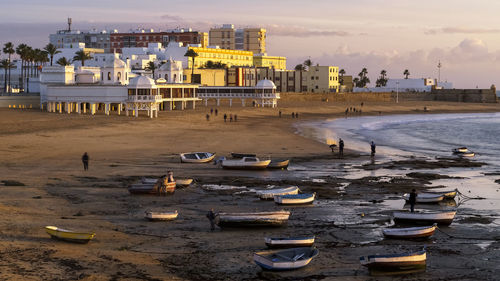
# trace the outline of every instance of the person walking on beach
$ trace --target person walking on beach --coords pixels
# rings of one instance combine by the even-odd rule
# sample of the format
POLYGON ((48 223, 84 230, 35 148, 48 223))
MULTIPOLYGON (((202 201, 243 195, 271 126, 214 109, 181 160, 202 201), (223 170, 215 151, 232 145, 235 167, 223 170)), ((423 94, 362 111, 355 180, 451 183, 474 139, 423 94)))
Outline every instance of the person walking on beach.
POLYGON ((227 114, 224 114, 224 118, 223 116, 224 120, 225 123, 227 119, 227 114))
POLYGON ((295 113, 295 118, 299 118, 299 113, 295 113))
POLYGON ((213 108, 210 109, 210 113, 212 116, 213 112, 213 108))
POLYGON ((206 114, 206 121, 209 121, 210 119, 210 115, 208 114, 206 114))
POLYGON ((88 169, 89 160, 89 156, 88 156, 87 152, 85 152, 82 157, 83 167, 84 167, 84 171, 87 171, 88 169))
POLYGON ((234 122, 237 122, 237 115, 235 113, 234 118, 234 122))
POLYGON ((207 214, 206 217, 209 219, 211 227, 211 231, 214 231, 215 229, 215 220, 216 216, 212 207, 207 214))
POLYGON ((416 196, 417 198, 416 190, 414 189, 412 189, 412 191, 409 196, 410 210, 412 212, 414 212, 414 207, 416 203, 416 196))
POLYGON ((292 118, 295 118, 295 113, 293 111, 291 115, 292 115, 292 118))
POLYGON ((339 139, 339 158, 342 158, 343 156, 344 145, 344 141, 340 138, 339 139))
POLYGON ((375 141, 371 141, 370 145, 371 147, 371 157, 374 157, 376 152, 376 146, 374 142, 375 141))
POLYGON ((215 116, 219 115, 218 114, 218 109, 216 107, 215 112, 215 116))
POLYGON ((234 115, 230 114, 230 122, 233 122, 233 116, 234 115))
POLYGON ((279 118, 281 118, 282 114, 281 109, 279 112, 279 118))

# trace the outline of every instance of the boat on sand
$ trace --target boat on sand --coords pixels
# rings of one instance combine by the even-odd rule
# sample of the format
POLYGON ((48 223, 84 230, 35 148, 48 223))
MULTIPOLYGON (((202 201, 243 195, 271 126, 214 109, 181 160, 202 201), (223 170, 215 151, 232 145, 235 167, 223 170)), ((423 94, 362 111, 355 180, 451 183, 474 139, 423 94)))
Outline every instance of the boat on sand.
POLYGON ((176 179, 176 185, 182 187, 186 187, 190 185, 193 181, 193 179, 176 179))
POLYGON ((394 221, 399 222, 409 222, 423 224, 432 223, 436 223, 442 225, 450 225, 452 222, 456 214, 456 210, 452 211, 427 212, 405 212, 399 211, 393 213, 394 221))
POLYGON ((443 195, 445 199, 451 199, 455 198, 458 192, 458 191, 456 188, 455 190, 439 191, 428 190, 420 193, 419 195, 422 194, 436 194, 443 195))
POLYGON ((299 190, 300 189, 296 186, 292 186, 290 187, 275 189, 273 189, 257 191, 257 195, 263 200, 271 200, 275 197, 273 196, 283 195, 287 195, 298 194, 299 190))
POLYGON ((254 262, 262 268, 266 270, 281 271, 298 269, 307 266, 311 261, 314 258, 319 254, 319 250, 315 248, 311 247, 301 247, 297 248, 293 248, 284 250, 275 250, 263 251, 254 253, 254 262))
POLYGON ((266 237, 265 239, 265 243, 267 247, 272 248, 282 248, 305 247, 310 247, 314 244, 315 240, 315 236, 309 236, 305 237, 266 237))
POLYGON ((372 255, 368 256, 360 257, 360 263, 370 269, 400 270, 405 270, 426 265, 426 253, 425 249, 420 251, 415 252, 395 254, 379 255, 372 255))
POLYGON ((434 225, 428 226, 417 227, 401 228, 387 228, 382 230, 383 234, 386 238, 404 239, 427 238, 433 235, 437 227, 437 223, 432 224, 434 225))
POLYGON ((180 154, 181 162, 184 163, 206 163, 211 161, 215 158, 216 154, 215 153, 205 152, 195 152, 193 153, 182 153, 180 154))
POLYGON ((79 243, 83 244, 87 243, 95 237, 95 232, 78 232, 70 230, 64 229, 54 226, 46 226, 45 229, 46 231, 52 238, 69 242, 79 243))
MULTIPOLYGON (((416 197, 416 203, 438 203, 444 199, 444 195, 439 194, 419 193, 418 193, 416 197)), ((403 198, 407 201, 409 201, 410 194, 406 193, 403 196, 403 198)))
POLYGON ((287 169, 289 165, 290 160, 271 160, 271 161, 267 168, 270 169, 287 169))
POLYGON ((174 220, 178 217, 178 213, 176 209, 175 211, 169 212, 155 212, 149 211, 145 212, 145 218, 151 221, 165 221, 174 220))
POLYGON ((312 193, 310 194, 302 194, 282 195, 275 195, 274 197, 274 201, 276 204, 285 205, 295 205, 312 204, 315 199, 316 195, 316 193, 312 193))
POLYGON ((280 226, 285 225, 288 221, 290 215, 290 211, 278 211, 274 212, 264 212, 242 213, 216 213, 215 223, 220 227, 247 227, 270 226, 280 226))
POLYGON ((244 157, 240 159, 225 159, 221 161, 221 164, 223 168, 228 169, 233 169, 254 170, 259 170, 266 169, 269 164, 272 160, 259 160, 259 158, 253 157, 244 157))

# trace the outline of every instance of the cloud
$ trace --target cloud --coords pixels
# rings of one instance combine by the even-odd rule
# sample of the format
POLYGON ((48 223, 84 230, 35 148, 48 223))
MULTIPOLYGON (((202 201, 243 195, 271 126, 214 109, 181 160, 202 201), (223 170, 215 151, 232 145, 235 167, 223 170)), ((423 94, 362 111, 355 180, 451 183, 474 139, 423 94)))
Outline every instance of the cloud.
POLYGON ((354 35, 346 31, 324 30, 313 30, 298 26, 288 26, 273 24, 271 25, 267 25, 265 26, 268 32, 269 33, 276 36, 304 37, 325 36, 336 36, 341 37, 354 35))
POLYGON ((166 14, 159 17, 163 20, 169 21, 180 22, 186 21, 185 20, 185 19, 181 17, 174 15, 172 15, 166 14))
POLYGON ((431 29, 425 30, 424 33, 428 35, 433 35, 442 33, 445 34, 493 34, 500 33, 500 29, 495 29, 475 28, 453 27, 441 27, 443 28, 431 29))

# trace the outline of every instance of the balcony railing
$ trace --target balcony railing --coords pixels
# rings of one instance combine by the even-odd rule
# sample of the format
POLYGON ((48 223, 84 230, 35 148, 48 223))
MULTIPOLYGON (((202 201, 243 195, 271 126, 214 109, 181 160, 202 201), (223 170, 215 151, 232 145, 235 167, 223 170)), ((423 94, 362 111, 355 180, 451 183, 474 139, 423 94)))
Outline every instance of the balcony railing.
POLYGON ((128 96, 128 101, 131 102, 161 102, 162 100, 162 96, 160 95, 132 95, 128 96))

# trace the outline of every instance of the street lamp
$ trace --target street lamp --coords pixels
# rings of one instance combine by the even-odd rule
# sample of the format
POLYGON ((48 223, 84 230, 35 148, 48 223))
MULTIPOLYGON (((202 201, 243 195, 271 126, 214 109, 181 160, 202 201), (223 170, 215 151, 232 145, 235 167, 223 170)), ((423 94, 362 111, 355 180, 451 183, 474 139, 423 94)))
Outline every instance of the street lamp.
POLYGON ((399 101, 399 97, 398 99, 399 95, 399 82, 396 82, 397 90, 396 103, 400 102, 399 101))

